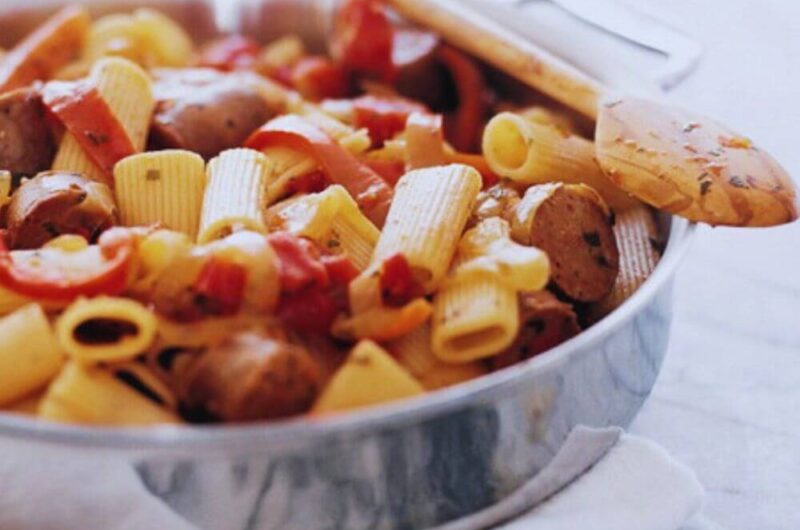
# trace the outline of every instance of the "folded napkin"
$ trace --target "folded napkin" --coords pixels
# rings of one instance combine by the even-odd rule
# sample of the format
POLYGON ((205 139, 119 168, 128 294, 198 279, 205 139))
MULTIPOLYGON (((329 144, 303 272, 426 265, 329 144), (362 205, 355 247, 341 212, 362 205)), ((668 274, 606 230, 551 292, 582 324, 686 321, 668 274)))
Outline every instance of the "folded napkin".
MULTIPOLYGON (((501 530, 711 530, 715 526, 701 520, 690 521, 702 505, 703 491, 692 471, 674 460, 661 448, 652 442, 611 429, 598 430, 578 428, 570 436, 554 460, 537 476, 509 497, 496 505, 463 519, 440 527, 435 530, 480 530, 498 525, 501 530), (553 494, 554 489, 577 476, 570 485, 553 494), (592 466, 597 451, 606 454, 592 466)), ((61 530, 65 528, 116 530, 196 530, 145 489, 133 467, 95 452, 64 458, 17 445, 6 447, 0 442, 0 511, 0 530, 61 530)))

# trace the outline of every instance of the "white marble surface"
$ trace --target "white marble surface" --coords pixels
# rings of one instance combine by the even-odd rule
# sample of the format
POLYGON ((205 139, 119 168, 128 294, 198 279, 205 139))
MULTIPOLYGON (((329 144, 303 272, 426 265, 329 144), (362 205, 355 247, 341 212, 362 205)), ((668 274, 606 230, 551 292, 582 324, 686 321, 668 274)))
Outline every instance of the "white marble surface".
MULTIPOLYGON (((800 224, 769 230, 702 229, 677 278, 674 324, 670 351, 653 394, 631 429, 655 440, 695 470, 708 492, 705 516, 731 529, 786 530, 800 528, 800 224)), ((708 49, 696 73, 673 92, 670 99, 693 109, 703 111, 735 127, 774 154, 797 179, 800 174, 800 151, 797 140, 800 87, 800 38, 797 33, 800 5, 797 0, 638 0, 638 5, 696 36, 708 49)))

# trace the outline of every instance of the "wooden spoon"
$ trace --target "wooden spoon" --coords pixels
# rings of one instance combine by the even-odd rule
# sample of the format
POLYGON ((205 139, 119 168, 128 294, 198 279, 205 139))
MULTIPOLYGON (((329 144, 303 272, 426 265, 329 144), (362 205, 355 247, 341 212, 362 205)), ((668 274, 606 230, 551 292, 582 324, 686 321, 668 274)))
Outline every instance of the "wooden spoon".
POLYGON ((527 40, 508 30, 478 11, 455 0, 387 0, 397 11, 408 18, 435 31, 446 40, 597 122, 595 137, 597 160, 607 176, 621 188, 652 206, 695 221, 718 225, 745 226, 768 226, 790 222, 798 218, 794 183, 786 172, 771 156, 752 145, 750 141, 708 118, 650 101, 622 96, 527 40))

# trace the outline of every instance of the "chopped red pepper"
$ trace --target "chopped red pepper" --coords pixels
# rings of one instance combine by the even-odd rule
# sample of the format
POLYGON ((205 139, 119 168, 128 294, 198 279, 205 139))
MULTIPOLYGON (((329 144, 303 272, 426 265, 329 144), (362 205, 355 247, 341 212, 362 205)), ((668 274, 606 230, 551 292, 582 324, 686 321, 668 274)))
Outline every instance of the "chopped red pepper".
POLYGON ((269 243, 278 256, 280 265, 279 274, 282 292, 296 292, 310 286, 321 288, 327 287, 329 283, 328 273, 319 258, 320 254, 318 248, 308 240, 286 232, 276 232, 266 237, 269 243))
POLYGON ((333 58, 346 69, 362 75, 390 82, 395 74, 392 57, 394 31, 381 0, 346 0, 337 12, 330 46, 333 58))
POLYGON ((424 291, 421 286, 414 277, 410 266, 404 254, 397 253, 384 260, 382 264, 382 268, 380 278, 380 285, 383 301, 387 306, 396 307, 403 307, 414 299, 424 295, 424 291))
POLYGON ((349 74, 341 67, 325 57, 316 56, 302 58, 292 69, 291 76, 291 84, 304 98, 316 101, 328 98, 344 98, 350 95, 352 91, 352 84, 349 74))
POLYGON ((393 190, 380 176, 352 155, 316 126, 303 118, 295 115, 285 115, 272 120, 253 133, 245 143, 246 147, 259 150, 269 146, 280 145, 293 148, 308 154, 320 164, 331 182, 342 185, 354 198, 366 216, 379 227, 383 226, 393 195, 393 190))
POLYGON ((247 280, 247 270, 242 265, 213 255, 204 264, 194 286, 195 293, 202 297, 204 307, 210 309, 209 313, 219 316, 226 316, 238 313, 244 298, 244 291, 247 280))
MULTIPOLYGON (((0 285, 20 294, 26 296, 51 300, 71 300, 81 296, 116 295, 123 291, 126 287, 135 247, 134 237, 131 231, 121 228, 106 230, 100 237, 96 249, 100 250, 100 257, 107 261, 98 264, 97 269, 89 273, 77 274, 69 269, 63 257, 64 251, 49 249, 41 250, 34 258, 19 262, 15 261, 14 255, 8 250, 5 240, 5 231, 0 231, 0 285)), ((75 252, 94 252, 93 247, 75 252)))
POLYGON ((309 241, 284 232, 276 232, 267 237, 279 257, 282 293, 278 308, 278 315, 287 327, 301 332, 328 333, 337 313, 347 310, 347 286, 359 273, 347 256, 321 255, 319 249, 309 241))
POLYGON ((405 129, 407 118, 414 113, 429 113, 428 109, 423 105, 399 96, 393 97, 382 97, 370 95, 365 95, 353 100, 354 122, 355 127, 367 127, 374 146, 379 146, 405 129))
POLYGON ((58 81, 45 84, 43 92, 43 99, 50 112, 56 116, 73 136, 93 163, 103 171, 108 178, 112 178, 114 165, 120 160, 135 153, 135 148, 124 128, 100 94, 97 88, 85 81, 75 82, 63 82, 58 81))
POLYGON ((254 39, 238 34, 233 34, 219 39, 212 42, 203 49, 198 60, 198 66, 209 67, 225 71, 248 68, 254 64, 260 51, 260 46, 254 39))

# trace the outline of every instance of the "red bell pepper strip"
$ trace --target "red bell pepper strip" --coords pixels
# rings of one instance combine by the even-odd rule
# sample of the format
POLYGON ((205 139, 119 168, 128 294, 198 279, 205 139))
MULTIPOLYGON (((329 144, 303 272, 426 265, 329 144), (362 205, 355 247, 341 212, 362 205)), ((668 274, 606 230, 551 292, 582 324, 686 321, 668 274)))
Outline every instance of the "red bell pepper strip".
POLYGON ((485 97, 486 87, 484 76, 475 62, 463 53, 449 46, 443 45, 438 50, 437 55, 439 60, 447 69, 451 75, 458 94, 458 108, 452 113, 447 115, 445 121, 445 129, 447 138, 457 151, 474 152, 477 148, 488 110, 487 102, 485 97))
POLYGON ((247 270, 242 265, 213 255, 204 264, 198 277, 195 281, 193 288, 196 294, 202 296, 204 306, 213 309, 209 312, 218 316, 236 315, 239 311, 244 300, 244 292, 247 280, 247 270))
POLYGON ((245 147, 260 150, 266 147, 279 145, 289 147, 306 153, 318 162, 331 182, 342 185, 354 198, 365 215, 379 227, 382 227, 393 198, 393 190, 380 176, 353 156, 315 125, 296 115, 285 115, 272 120, 253 133, 245 143, 245 147))
POLYGON ((346 0, 336 14, 330 47, 333 58, 346 69, 362 75, 390 82, 395 75, 392 57, 393 43, 393 29, 381 0, 346 0))
POLYGON ((324 57, 316 56, 302 58, 293 68, 290 77, 291 84, 304 98, 315 101, 319 101, 328 98, 346 98, 352 93, 352 83, 349 75, 343 68, 324 57))
POLYGON ((371 156, 367 155, 360 158, 361 162, 377 173, 384 180, 391 186, 395 187, 400 178, 406 173, 405 164, 404 160, 383 159, 378 157, 371 156))
POLYGON ((260 51, 260 46, 254 39, 238 34, 233 34, 214 41, 203 49, 198 60, 198 65, 226 71, 248 68, 254 64, 260 51))
POLYGON ((135 153, 136 150, 124 128, 94 85, 84 82, 51 82, 46 84, 43 90, 43 100, 49 111, 57 117, 74 137, 87 155, 111 180, 114 166, 120 160, 135 153))
MULTIPOLYGON (((135 249, 135 240, 131 231, 121 228, 114 228, 103 233, 98 240, 98 247, 102 256, 106 261, 98 266, 97 270, 89 274, 74 276, 67 275, 65 270, 59 269, 58 262, 30 259, 23 263, 17 263, 5 244, 5 231, 0 231, 0 285, 25 296, 55 300, 71 300, 81 296, 115 295, 121 293, 127 285, 130 267, 135 249)), ((47 251, 58 252, 55 248, 47 251)))
POLYGON ((404 130, 409 116, 414 113, 429 113, 428 109, 422 104, 400 97, 382 97, 370 95, 365 95, 353 100, 353 125, 358 128, 364 127, 368 129, 374 146, 380 146, 386 141, 404 130))

